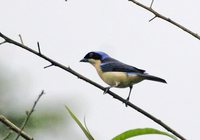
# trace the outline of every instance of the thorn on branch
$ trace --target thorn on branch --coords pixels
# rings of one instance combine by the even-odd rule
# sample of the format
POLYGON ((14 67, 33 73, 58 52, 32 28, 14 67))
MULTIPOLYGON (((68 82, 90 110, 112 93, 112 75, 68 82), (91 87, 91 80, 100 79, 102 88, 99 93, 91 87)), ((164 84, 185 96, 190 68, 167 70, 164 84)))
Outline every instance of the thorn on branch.
POLYGON ((37 42, 38 50, 39 54, 41 54, 40 46, 39 42, 37 42))
POLYGON ((45 65, 44 69, 54 66, 54 64, 51 64, 46 66, 45 65))
POLYGON ((0 42, 0 46, 1 45, 7 42, 5 39, 3 42, 0 42))
POLYGON ((152 9, 152 8, 154 1, 155 0, 152 0, 150 5, 150 9, 152 9))
POLYGON ((154 17, 149 20, 149 22, 153 21, 157 16, 155 15, 154 17))
POLYGON ((19 34, 19 36, 21 44, 23 44, 24 46, 24 44, 21 34, 19 34))

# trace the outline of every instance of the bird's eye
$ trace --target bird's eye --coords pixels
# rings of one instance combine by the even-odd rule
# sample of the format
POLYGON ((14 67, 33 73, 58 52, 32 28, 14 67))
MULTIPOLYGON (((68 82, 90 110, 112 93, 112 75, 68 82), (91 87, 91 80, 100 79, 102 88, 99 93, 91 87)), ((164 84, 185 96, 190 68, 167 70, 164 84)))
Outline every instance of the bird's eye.
POLYGON ((101 58, 101 57, 98 53, 92 52, 88 53, 85 57, 85 58, 90 59, 100 60, 101 58))
POLYGON ((94 54, 92 52, 91 54, 90 52, 89 57, 92 58, 94 54))

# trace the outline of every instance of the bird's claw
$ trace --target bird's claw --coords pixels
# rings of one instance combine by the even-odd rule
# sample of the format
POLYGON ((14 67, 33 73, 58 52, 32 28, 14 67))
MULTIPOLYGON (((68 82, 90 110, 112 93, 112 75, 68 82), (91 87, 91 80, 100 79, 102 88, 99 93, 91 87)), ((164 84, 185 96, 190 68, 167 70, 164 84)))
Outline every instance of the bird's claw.
POLYGON ((104 94, 105 94, 109 91, 110 87, 109 87, 105 88, 105 89, 103 93, 104 94))
POLYGON ((124 101, 126 108, 128 106, 129 98, 130 97, 128 97, 125 102, 124 101))

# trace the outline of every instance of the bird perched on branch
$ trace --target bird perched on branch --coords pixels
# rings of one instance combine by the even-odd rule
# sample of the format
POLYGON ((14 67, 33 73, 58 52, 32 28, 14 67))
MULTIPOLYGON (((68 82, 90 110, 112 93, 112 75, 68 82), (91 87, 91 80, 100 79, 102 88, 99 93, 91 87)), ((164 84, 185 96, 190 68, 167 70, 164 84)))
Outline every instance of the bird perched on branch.
POLYGON ((129 87, 130 89, 128 96, 126 100, 126 104, 128 102, 130 97, 133 85, 138 83, 144 80, 150 80, 164 83, 168 83, 163 79, 152 75, 150 75, 144 71, 146 70, 139 69, 135 67, 125 64, 113 58, 112 58, 107 54, 103 52, 89 52, 89 53, 85 55, 85 57, 79 62, 87 62, 93 65, 95 68, 98 74, 103 81, 109 85, 104 92, 104 93, 108 92, 109 89, 113 87, 122 88, 124 88, 129 87))

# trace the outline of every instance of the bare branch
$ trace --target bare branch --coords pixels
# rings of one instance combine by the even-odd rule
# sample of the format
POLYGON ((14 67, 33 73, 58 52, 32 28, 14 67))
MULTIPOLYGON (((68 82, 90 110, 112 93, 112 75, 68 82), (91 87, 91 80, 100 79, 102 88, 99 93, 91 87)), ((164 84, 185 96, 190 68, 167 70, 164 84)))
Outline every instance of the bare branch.
MULTIPOLYGON (((169 18, 168 18, 165 16, 154 10, 153 10, 151 6, 149 7, 145 6, 144 4, 140 3, 135 0, 128 0, 139 6, 154 14, 155 16, 164 20, 174 25, 188 33, 194 37, 200 40, 200 36, 196 33, 187 28, 182 25, 178 23, 173 20, 172 20, 169 18)), ((152 4, 153 4, 153 0, 152 0, 152 4)))
POLYGON ((12 130, 17 133, 21 133, 20 134, 24 139, 28 140, 32 140, 34 139, 23 131, 22 132, 20 128, 19 128, 11 122, 5 117, 2 115, 0 115, 0 122, 1 122, 12 130))
MULTIPOLYGON (((58 67, 70 73, 75 76, 76 76, 80 79, 81 79, 86 82, 87 82, 92 85, 104 91, 106 90, 106 88, 95 82, 80 74, 69 67, 67 67, 46 56, 42 54, 37 53, 36 51, 28 47, 25 47, 24 45, 9 38, 0 32, 0 37, 4 38, 7 42, 8 42, 24 49, 48 61, 53 65, 58 67)), ((132 103, 121 97, 113 92, 109 90, 108 89, 107 93, 123 103, 126 103, 128 107, 129 106, 142 114, 155 122, 176 136, 183 140, 187 140, 184 137, 174 130, 167 125, 163 122, 155 117, 144 110, 140 108, 132 103)))
POLYGON ((44 93, 43 89, 42 92, 41 92, 36 100, 33 105, 30 111, 27 113, 27 117, 26 117, 24 122, 22 126, 20 131, 19 131, 17 136, 15 140, 19 140, 18 139, 21 135, 21 133, 24 129, 27 123, 30 118, 30 117, 34 111, 37 104, 39 100, 44 93))

